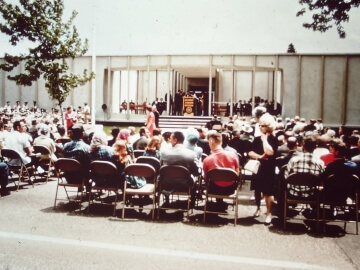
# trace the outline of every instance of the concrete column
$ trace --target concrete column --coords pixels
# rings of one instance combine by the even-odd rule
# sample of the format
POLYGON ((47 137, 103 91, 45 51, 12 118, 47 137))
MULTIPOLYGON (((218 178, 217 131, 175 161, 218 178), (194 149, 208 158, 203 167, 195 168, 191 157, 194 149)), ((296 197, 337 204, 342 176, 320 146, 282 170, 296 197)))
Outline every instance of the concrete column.
POLYGON ((208 96, 209 94, 208 99, 208 114, 210 117, 211 113, 211 103, 212 99, 211 101, 212 93, 212 61, 213 57, 214 56, 210 55, 209 60, 209 91, 208 96))

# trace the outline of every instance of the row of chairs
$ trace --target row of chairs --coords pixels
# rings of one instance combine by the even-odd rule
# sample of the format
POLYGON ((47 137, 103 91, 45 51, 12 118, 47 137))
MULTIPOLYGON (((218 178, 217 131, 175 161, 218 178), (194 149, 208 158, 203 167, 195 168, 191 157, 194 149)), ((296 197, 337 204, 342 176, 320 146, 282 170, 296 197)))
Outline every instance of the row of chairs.
POLYGON ((337 191, 331 196, 325 196, 324 191, 323 184, 319 176, 309 173, 292 173, 286 180, 280 182, 281 187, 279 197, 279 204, 283 206, 283 229, 286 230, 288 220, 294 219, 309 220, 316 221, 316 228, 318 232, 321 220, 323 231, 325 231, 325 226, 327 222, 343 222, 345 231, 347 222, 355 222, 356 230, 356 234, 358 234, 359 210, 359 205, 360 183, 358 176, 354 175, 350 176, 346 179, 339 179, 334 175, 330 175, 325 182, 337 191), (300 206, 300 212, 304 213, 304 211, 311 209, 315 214, 307 216, 292 215, 291 211, 295 206, 300 206), (339 200, 338 194, 348 194, 352 199, 346 200, 347 195, 339 200), (330 218, 326 213, 330 211, 333 213, 330 218))
MULTIPOLYGON (((193 182, 189 170, 182 166, 176 165, 160 166, 159 160, 153 157, 138 156, 136 163, 127 165, 123 174, 134 177, 144 177, 147 181, 145 185, 138 189, 131 188, 125 180, 122 190, 123 201, 122 202, 122 218, 125 218, 125 210, 134 207, 126 202, 129 196, 137 196, 142 197, 147 196, 152 199, 151 208, 152 219, 154 219, 156 206, 157 206, 157 219, 161 210, 173 209, 186 211, 186 215, 189 220, 190 203, 192 194, 193 182), (163 202, 165 196, 176 197, 185 196, 187 205, 186 209, 170 207, 163 202), (161 179, 171 179, 174 181, 166 181, 161 179), (158 181, 158 175, 160 176, 158 181)), ((93 161, 90 165, 91 178, 96 184, 98 179, 113 179, 117 177, 119 180, 112 185, 93 185, 89 194, 89 205, 88 210, 90 210, 92 194, 93 192, 102 191, 115 192, 115 198, 113 206, 113 215, 115 215, 119 195, 120 185, 119 173, 115 165, 110 162, 104 161, 93 161)), ((204 214, 203 219, 204 223, 206 218, 206 213, 228 214, 225 212, 208 212, 207 205, 208 200, 212 198, 231 199, 235 207, 234 220, 235 226, 237 221, 238 195, 241 182, 239 177, 236 172, 230 169, 224 168, 210 170, 207 175, 208 183, 216 180, 237 182, 237 187, 233 195, 225 195, 207 193, 208 187, 206 184, 204 214)), ((58 197, 58 191, 59 187, 64 186, 69 202, 70 198, 68 194, 67 187, 73 187, 77 188, 77 198, 80 210, 83 195, 85 179, 84 177, 76 184, 68 184, 64 178, 64 174, 74 172, 82 172, 82 165, 74 159, 60 158, 55 164, 58 177, 58 183, 55 197, 54 208, 56 208, 58 197), (78 193, 80 193, 80 198, 79 200, 78 193)), ((144 206, 136 206, 141 210, 144 206)))
MULTIPOLYGON (((1 156, 4 161, 8 164, 10 172, 10 181, 12 181, 16 187, 17 190, 19 190, 21 181, 29 181, 34 174, 31 170, 34 170, 33 164, 29 165, 24 163, 20 155, 16 150, 8 149, 1 149, 1 156), (7 161, 12 160, 19 160, 19 165, 12 165, 7 161), (17 180, 17 184, 15 183, 17 180)), ((51 169, 54 165, 51 159, 44 159, 39 161, 39 165, 44 169, 43 176, 45 176, 45 180, 47 184, 49 178, 51 174, 51 169)), ((49 155, 50 153, 49 149, 44 146, 33 146, 34 151, 33 152, 34 156, 41 155, 49 155)), ((34 188, 33 181, 30 181, 30 182, 34 188)))

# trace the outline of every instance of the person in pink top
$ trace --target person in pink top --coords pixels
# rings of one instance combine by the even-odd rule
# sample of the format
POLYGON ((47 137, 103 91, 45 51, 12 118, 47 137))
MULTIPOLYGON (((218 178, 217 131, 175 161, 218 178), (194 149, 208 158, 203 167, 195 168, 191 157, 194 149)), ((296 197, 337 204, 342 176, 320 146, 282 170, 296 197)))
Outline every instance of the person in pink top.
MULTIPOLYGON (((219 168, 226 168, 233 169, 239 175, 239 160, 237 155, 233 152, 224 150, 222 147, 222 138, 221 134, 214 130, 208 131, 207 138, 211 151, 210 155, 204 159, 203 164, 203 170, 205 177, 206 182, 206 174, 210 169, 219 168)), ((229 182, 215 181, 214 184, 209 186, 209 191, 215 191, 217 194, 228 195, 232 194, 236 188, 236 182, 229 182)))
POLYGON ((146 127, 149 131, 150 133, 150 137, 154 136, 153 135, 153 132, 156 127, 155 118, 155 116, 153 112, 152 111, 152 107, 147 107, 146 110, 147 110, 147 114, 146 127))

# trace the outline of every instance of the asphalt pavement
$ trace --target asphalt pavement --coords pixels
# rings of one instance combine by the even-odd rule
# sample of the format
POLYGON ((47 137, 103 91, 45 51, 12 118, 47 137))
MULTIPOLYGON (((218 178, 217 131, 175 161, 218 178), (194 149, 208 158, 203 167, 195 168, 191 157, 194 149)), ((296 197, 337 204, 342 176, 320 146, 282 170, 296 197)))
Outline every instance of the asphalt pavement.
MULTIPOLYGON (((116 216, 112 216, 112 207, 100 204, 96 199, 88 213, 88 202, 82 202, 82 209, 78 210, 76 203, 68 203, 64 190, 59 188, 59 197, 65 200, 58 202, 57 210, 53 208, 57 181, 52 177, 48 183, 36 182, 34 187, 23 182, 20 190, 15 192, 10 183, 11 195, 0 198, 0 269, 359 269, 360 263, 359 249, 360 245, 360 236, 356 235, 354 223, 348 224, 345 232, 341 224, 327 224, 325 233, 317 234, 314 225, 296 221, 288 223, 287 230, 283 230, 275 208, 272 225, 264 226, 265 214, 265 205, 259 218, 254 218, 255 207, 248 181, 243 187, 240 197, 237 225, 233 226, 233 215, 223 216, 208 214, 206 223, 202 223, 203 213, 203 201, 199 202, 187 221, 184 213, 179 211, 170 211, 162 212, 159 219, 152 220, 150 210, 139 211, 129 210, 125 211, 125 219, 121 219, 122 202, 117 205, 116 216)), ((233 214, 233 207, 228 207, 228 213, 233 214)))

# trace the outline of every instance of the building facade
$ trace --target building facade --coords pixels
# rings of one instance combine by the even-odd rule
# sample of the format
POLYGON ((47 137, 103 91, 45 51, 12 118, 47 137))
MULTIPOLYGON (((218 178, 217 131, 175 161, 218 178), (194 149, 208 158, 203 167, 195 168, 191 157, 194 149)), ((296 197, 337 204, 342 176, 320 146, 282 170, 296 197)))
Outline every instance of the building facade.
MULTIPOLYGON (((218 104, 235 103, 241 100, 253 100, 257 96, 267 100, 273 100, 282 105, 282 117, 291 117, 298 115, 306 119, 315 118, 322 118, 325 124, 332 125, 360 126, 359 114, 360 92, 360 54, 276 54, 272 55, 184 55, 112 56, 85 56, 68 60, 72 72, 81 74, 84 69, 93 70, 97 77, 91 82, 72 91, 63 106, 73 105, 74 107, 82 106, 85 101, 90 104, 95 114, 94 118, 102 120, 120 118, 130 119, 137 117, 129 111, 121 113, 119 109, 123 101, 139 104, 152 104, 157 98, 167 100, 167 112, 171 109, 168 96, 174 97, 177 90, 191 91, 197 94, 205 93, 208 97, 206 101, 209 115, 212 101, 218 104), (105 104, 107 109, 103 110, 105 104)), ((7 72, 0 70, 0 107, 4 106, 7 100, 14 104, 18 100, 22 103, 36 101, 40 108, 49 109, 56 106, 56 102, 50 100, 42 79, 40 79, 30 87, 20 86, 7 79, 7 72)), ((17 73, 24 68, 20 66, 11 73, 17 73)))

